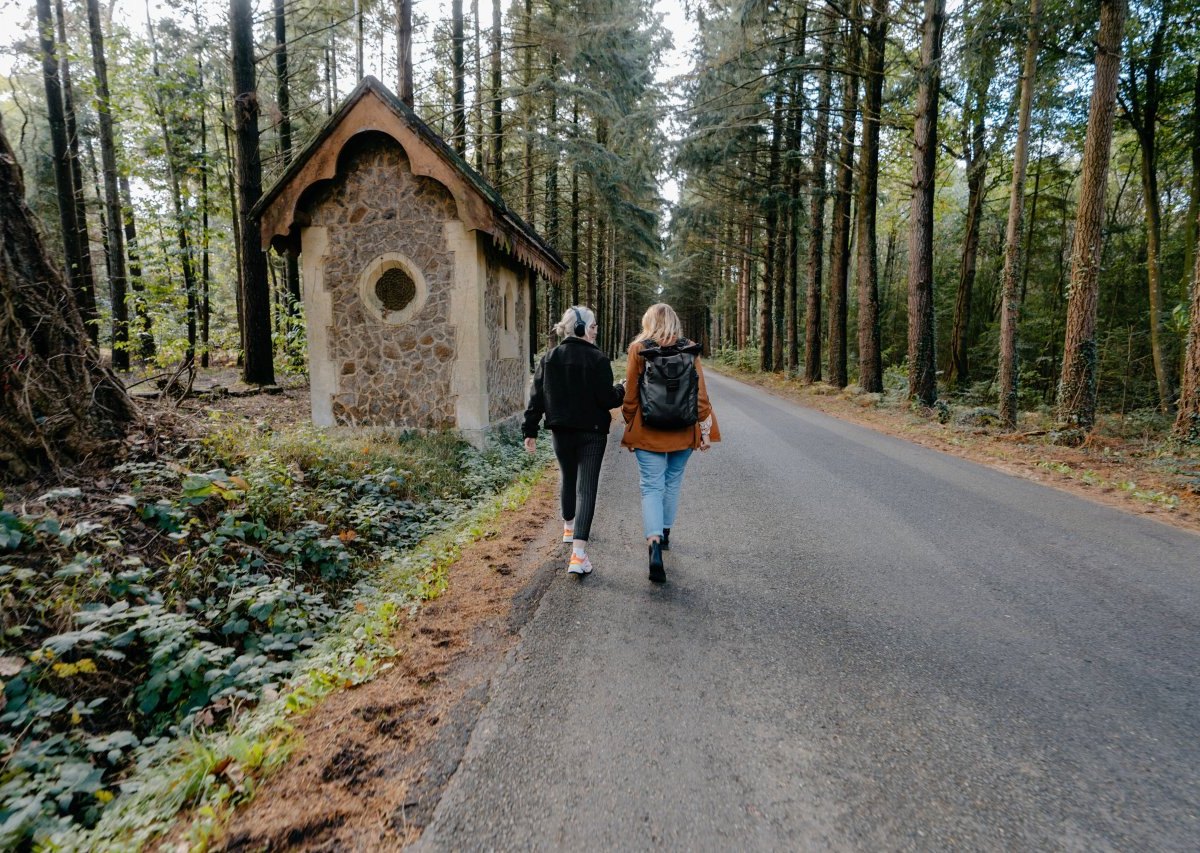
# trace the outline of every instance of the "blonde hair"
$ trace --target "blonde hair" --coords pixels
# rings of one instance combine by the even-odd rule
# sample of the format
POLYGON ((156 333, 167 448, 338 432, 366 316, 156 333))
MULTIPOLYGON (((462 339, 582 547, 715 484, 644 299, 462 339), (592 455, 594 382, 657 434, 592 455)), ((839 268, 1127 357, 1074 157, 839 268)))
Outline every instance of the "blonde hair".
POLYGON ((597 321, 594 312, 587 307, 582 305, 569 307, 564 313, 560 321, 551 328, 561 338, 576 336, 574 331, 581 317, 585 330, 597 321))
POLYGON ((661 346, 668 346, 673 344, 682 337, 682 325, 677 313, 667 303, 656 303, 648 308, 642 318, 642 331, 634 338, 634 342, 652 340, 661 346))

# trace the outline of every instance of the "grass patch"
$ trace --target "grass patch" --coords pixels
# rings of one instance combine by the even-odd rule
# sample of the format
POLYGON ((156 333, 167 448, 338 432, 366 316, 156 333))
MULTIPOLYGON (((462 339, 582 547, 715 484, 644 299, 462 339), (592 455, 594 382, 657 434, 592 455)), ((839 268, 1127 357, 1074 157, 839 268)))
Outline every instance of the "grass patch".
POLYGON ((440 593, 463 540, 505 508, 523 500, 549 456, 528 457, 510 432, 479 452, 450 434, 373 433, 367 436, 298 428, 280 431, 219 420, 201 441, 185 442, 175 455, 130 460, 90 488, 59 489, 16 511, 0 512, 0 675, 4 687, 0 721, 0 847, 139 847, 167 826, 181 808, 198 809, 194 842, 203 842, 205 821, 213 822, 287 755, 288 718, 310 708, 331 690, 369 678, 398 651, 390 644, 394 626, 410 608, 440 593))

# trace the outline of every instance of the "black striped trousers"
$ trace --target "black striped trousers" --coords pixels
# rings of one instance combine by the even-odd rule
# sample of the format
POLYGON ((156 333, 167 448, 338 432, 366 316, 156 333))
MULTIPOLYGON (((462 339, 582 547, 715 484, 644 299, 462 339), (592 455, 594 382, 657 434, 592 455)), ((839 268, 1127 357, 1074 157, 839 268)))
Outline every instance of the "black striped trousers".
POLYGON ((606 432, 562 429, 552 431, 552 444, 561 472, 561 491, 560 495, 562 516, 567 521, 574 519, 574 539, 587 541, 595 508, 600 472, 608 437, 606 432))

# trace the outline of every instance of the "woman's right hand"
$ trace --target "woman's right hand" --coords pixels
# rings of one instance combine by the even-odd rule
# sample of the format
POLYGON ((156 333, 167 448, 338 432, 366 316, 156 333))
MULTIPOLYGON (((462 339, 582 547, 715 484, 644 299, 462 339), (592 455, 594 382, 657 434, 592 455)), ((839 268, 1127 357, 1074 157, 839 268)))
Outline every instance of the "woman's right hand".
POLYGON ((524 447, 527 452, 531 454, 536 453, 536 439, 528 437, 524 439, 524 447))

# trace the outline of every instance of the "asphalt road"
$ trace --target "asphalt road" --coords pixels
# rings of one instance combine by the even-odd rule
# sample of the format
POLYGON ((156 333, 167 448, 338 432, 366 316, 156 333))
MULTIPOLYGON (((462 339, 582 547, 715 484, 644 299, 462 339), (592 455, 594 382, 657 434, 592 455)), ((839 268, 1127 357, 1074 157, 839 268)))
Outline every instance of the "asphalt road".
POLYGON ((663 588, 647 583, 634 459, 611 437, 590 553, 597 570, 583 582, 563 574, 550 586, 514 654, 499 673, 461 765, 422 840, 422 849, 705 850, 1200 850, 1200 537, 818 414, 726 378, 710 376, 708 384, 726 441, 690 461, 663 588))

